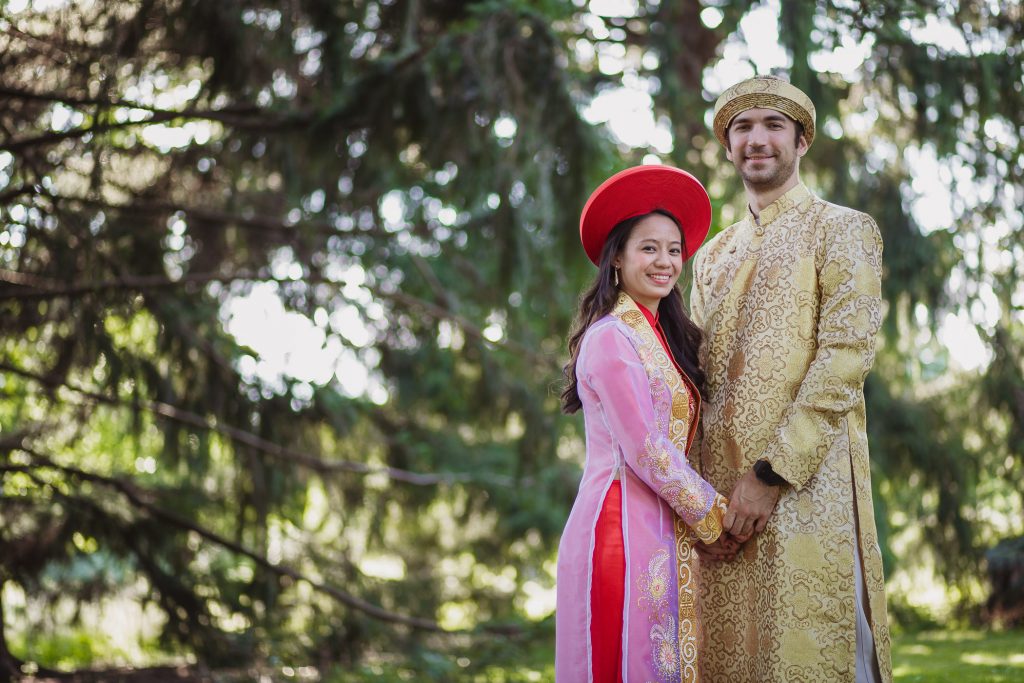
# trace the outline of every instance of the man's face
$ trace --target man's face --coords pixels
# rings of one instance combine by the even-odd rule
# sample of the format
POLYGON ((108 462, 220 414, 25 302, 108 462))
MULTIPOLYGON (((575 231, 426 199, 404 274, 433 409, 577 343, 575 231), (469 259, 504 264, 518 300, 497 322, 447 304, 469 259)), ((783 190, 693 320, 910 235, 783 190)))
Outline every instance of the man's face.
POLYGON ((797 138, 796 123, 785 115, 772 109, 754 108, 741 113, 733 119, 727 131, 727 158, 735 165, 745 184, 751 189, 759 191, 769 191, 784 185, 797 174, 799 158, 808 150, 804 135, 797 138))

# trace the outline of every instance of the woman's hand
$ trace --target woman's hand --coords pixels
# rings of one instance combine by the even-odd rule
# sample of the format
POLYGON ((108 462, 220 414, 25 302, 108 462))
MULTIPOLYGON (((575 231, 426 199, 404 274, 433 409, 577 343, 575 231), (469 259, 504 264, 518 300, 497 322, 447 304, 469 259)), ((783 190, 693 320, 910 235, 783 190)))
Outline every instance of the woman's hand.
POLYGON ((728 561, 734 559, 736 555, 739 551, 743 542, 730 534, 723 532, 715 542, 708 544, 702 542, 698 542, 695 547, 702 560, 709 561, 728 561))

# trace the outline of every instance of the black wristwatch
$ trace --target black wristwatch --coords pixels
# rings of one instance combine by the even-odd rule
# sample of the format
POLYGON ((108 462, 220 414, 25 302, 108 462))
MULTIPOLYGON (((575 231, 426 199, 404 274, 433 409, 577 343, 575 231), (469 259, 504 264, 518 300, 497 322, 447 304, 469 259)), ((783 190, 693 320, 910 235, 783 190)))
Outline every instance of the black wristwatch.
POLYGON ((784 478, 773 470, 771 464, 766 460, 761 459, 754 463, 753 470, 758 480, 767 485, 772 486, 780 486, 788 483, 784 478))

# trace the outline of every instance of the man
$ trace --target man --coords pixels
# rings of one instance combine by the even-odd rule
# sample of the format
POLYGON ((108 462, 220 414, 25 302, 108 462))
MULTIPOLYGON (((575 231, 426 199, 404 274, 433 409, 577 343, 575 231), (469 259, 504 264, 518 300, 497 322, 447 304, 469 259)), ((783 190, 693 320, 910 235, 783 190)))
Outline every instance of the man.
POLYGON ((701 456, 704 477, 719 491, 732 491, 723 524, 736 538, 750 537, 735 560, 715 558, 710 547, 703 552, 701 602, 705 638, 701 657, 704 680, 740 682, 785 681, 891 681, 891 665, 881 560, 872 509, 863 388, 874 354, 874 339, 881 322, 880 278, 882 245, 876 223, 866 214, 828 203, 811 194, 799 179, 799 163, 815 137, 815 108, 805 94, 787 82, 771 77, 754 77, 727 90, 715 104, 714 130, 744 182, 748 209, 744 217, 711 240, 695 257, 691 312, 706 334, 700 358, 707 373, 701 456))

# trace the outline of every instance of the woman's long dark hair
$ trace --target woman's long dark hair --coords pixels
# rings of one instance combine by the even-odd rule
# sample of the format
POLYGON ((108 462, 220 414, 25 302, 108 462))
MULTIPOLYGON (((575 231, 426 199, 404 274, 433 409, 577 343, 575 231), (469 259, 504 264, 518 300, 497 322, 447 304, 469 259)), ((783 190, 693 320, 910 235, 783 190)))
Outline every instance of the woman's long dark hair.
MULTIPOLYGON (((659 208, 649 213, 627 219, 614 226, 602 249, 597 277, 581 297, 578 311, 568 343, 570 358, 564 368, 565 388, 561 395, 563 412, 573 414, 582 407, 577 386, 576 365, 581 341, 587 330, 596 321, 611 312, 618 298, 619 291, 614 282, 614 260, 621 253, 635 226, 645 218, 654 214, 666 216, 678 226, 678 222, 672 214, 659 208)), ((706 375, 699 365, 698 352, 703 336, 699 327, 690 320, 684 307, 680 290, 676 285, 658 306, 659 319, 673 356, 702 394, 706 375)), ((685 252, 684 240, 684 262, 690 255, 685 252)))

